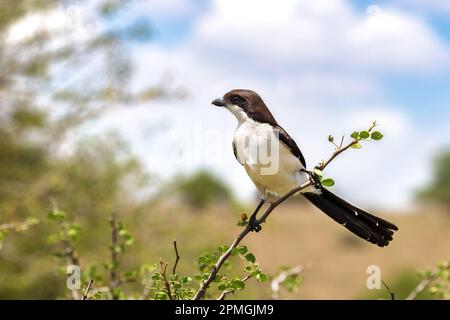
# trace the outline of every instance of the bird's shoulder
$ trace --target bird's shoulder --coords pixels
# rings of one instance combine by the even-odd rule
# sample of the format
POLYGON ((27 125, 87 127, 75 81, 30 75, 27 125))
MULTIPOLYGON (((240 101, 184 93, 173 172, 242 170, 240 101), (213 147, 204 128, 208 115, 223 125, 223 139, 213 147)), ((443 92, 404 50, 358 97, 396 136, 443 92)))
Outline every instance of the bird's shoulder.
POLYGON ((296 143, 290 136, 282 127, 277 124, 273 126, 274 128, 278 133, 279 138, 280 142, 284 144, 287 148, 289 148, 292 154, 299 159, 303 166, 306 168, 306 162, 304 157, 296 143))

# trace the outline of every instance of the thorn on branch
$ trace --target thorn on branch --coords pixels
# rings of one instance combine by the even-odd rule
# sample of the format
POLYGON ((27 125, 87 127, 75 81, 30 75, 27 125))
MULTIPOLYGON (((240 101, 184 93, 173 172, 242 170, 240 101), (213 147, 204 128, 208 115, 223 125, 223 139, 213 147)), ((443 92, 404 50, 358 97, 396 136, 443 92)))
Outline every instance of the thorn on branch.
POLYGON ((173 298, 169 281, 168 280, 166 274, 168 264, 167 266, 167 264, 163 262, 162 258, 160 258, 161 275, 162 275, 165 286, 168 296, 170 300, 173 300, 173 298))
POLYGON ((391 300, 395 300, 395 293, 393 293, 387 284, 382 280, 381 281, 384 286, 388 291, 390 295, 391 300))
POLYGON ((181 257, 179 255, 177 245, 177 241, 175 238, 173 241, 173 244, 175 252, 176 258, 173 268, 172 273, 173 275, 176 274, 176 271, 179 260, 181 257))

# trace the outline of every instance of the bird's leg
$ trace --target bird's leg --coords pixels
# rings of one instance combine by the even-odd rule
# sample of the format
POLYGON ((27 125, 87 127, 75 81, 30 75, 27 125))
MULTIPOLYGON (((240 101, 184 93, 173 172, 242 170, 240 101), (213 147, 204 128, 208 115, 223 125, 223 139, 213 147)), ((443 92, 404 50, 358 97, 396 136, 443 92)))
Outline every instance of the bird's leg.
POLYGON ((264 199, 261 199, 255 210, 251 216, 248 223, 251 231, 259 232, 262 228, 258 222, 256 218, 257 214, 261 208, 265 201, 264 199))
POLYGON ((322 185, 320 179, 320 178, 315 172, 304 169, 301 169, 301 171, 307 173, 309 176, 311 182, 315 187, 320 188, 322 185))

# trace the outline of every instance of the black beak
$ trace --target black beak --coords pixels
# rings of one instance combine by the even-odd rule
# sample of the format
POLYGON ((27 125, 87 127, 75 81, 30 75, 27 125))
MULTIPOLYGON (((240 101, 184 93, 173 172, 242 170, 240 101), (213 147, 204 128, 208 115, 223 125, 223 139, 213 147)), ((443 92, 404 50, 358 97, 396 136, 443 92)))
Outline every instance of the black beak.
POLYGON ((224 100, 220 98, 216 98, 218 99, 214 99, 212 102, 212 104, 219 107, 223 107, 227 105, 226 104, 224 100))

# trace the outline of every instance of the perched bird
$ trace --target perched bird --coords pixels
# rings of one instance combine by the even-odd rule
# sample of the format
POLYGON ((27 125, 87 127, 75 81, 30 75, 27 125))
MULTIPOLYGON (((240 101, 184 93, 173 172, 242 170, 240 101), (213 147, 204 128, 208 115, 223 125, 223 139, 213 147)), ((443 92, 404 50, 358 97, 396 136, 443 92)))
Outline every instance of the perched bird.
POLYGON ((259 95, 252 90, 236 89, 226 93, 223 97, 211 101, 214 106, 227 108, 236 118, 238 122, 232 145, 234 153, 237 160, 245 169, 248 175, 261 194, 261 200, 248 222, 253 230, 257 232, 262 230, 255 217, 265 201, 272 202, 288 192, 312 179, 314 183, 309 187, 300 191, 305 198, 331 218, 358 236, 381 247, 387 246, 393 238, 394 230, 398 230, 397 226, 381 218, 375 216, 350 204, 323 187, 310 171, 307 172, 305 159, 296 143, 289 135, 277 122, 259 95))

